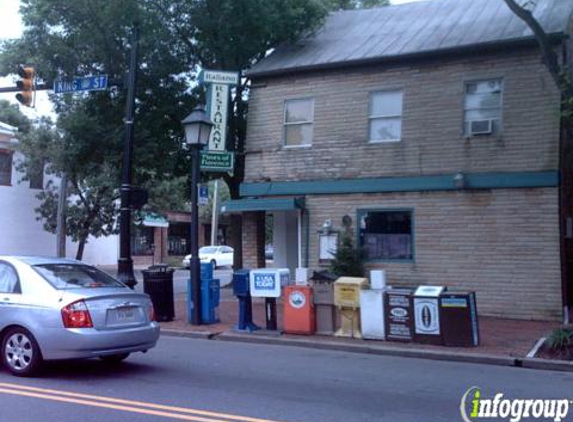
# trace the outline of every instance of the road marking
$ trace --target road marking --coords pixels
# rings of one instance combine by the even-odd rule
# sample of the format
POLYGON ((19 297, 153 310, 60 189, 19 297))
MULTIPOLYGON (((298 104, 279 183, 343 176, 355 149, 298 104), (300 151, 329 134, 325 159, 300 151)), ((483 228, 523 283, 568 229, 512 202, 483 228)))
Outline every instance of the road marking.
POLYGON ((277 422, 269 420, 254 418, 189 408, 178 407, 145 402, 77 393, 66 391, 33 387, 7 383, 0 383, 0 393, 25 396, 49 400, 124 411, 165 417, 175 419, 185 420, 197 422, 227 422, 231 421, 250 422, 277 422), (207 416, 201 417, 196 415, 207 416))

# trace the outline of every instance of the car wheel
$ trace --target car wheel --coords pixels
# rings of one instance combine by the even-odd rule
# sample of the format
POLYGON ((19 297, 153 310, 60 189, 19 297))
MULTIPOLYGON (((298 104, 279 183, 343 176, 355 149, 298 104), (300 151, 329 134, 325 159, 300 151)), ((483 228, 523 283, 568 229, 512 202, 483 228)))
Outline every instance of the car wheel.
POLYGON ((121 362, 127 358, 130 354, 131 353, 122 353, 118 354, 114 354, 110 355, 100 356, 100 359, 106 363, 111 364, 116 364, 121 362))
POLYGON ((216 260, 212 259, 214 260, 211 260, 211 264, 214 271, 217 267, 217 263, 216 260))
POLYGON ((2 361, 6 368, 13 374, 17 376, 29 376, 36 372, 42 363, 42 357, 40 349, 33 335, 26 329, 20 327, 16 327, 7 331, 2 340, 2 361))

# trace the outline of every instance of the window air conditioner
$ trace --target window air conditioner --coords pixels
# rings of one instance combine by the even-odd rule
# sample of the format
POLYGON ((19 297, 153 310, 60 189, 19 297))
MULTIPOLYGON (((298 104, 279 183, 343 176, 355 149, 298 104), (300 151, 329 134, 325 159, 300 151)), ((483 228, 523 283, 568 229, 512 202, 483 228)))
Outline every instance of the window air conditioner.
POLYGON ((470 135, 487 135, 492 134, 493 130, 493 120, 489 119, 490 120, 475 120, 469 122, 469 129, 470 135))

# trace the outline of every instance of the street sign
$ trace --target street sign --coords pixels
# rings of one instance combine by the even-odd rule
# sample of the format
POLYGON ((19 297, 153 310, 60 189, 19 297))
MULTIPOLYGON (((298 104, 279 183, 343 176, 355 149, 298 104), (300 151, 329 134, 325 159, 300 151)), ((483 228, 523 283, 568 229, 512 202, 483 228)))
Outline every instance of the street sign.
POLYGON ((209 190, 207 185, 198 185, 198 205, 203 206, 208 205, 209 195, 209 190))
POLYGON ((231 85, 238 85, 239 81, 239 76, 238 72, 219 71, 209 70, 203 70, 199 76, 199 81, 205 84, 209 84, 213 83, 231 85))
POLYGON ((201 170, 215 172, 228 172, 233 171, 234 167, 234 154, 231 152, 201 152, 201 170))
POLYGON ((96 75, 98 76, 83 77, 79 77, 69 80, 56 80, 54 83, 53 90, 55 94, 70 93, 74 92, 104 90, 108 87, 108 75, 96 75))

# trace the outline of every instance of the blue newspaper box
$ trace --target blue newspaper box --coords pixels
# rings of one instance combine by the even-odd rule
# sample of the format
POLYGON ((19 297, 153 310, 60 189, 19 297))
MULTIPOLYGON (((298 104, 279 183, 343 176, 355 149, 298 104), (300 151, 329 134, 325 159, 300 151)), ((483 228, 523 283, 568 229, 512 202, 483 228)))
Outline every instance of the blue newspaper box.
POLYGON ((249 288, 249 278, 250 270, 245 269, 241 269, 234 272, 232 281, 233 287, 233 291, 234 295, 238 297, 242 297, 249 296, 250 289, 249 288))
POLYGON ((220 279, 212 279, 204 280, 201 280, 201 319, 204 324, 213 324, 219 322, 218 314, 218 310, 220 295, 220 279))
POLYGON ((200 279, 203 280, 209 280, 213 279, 213 270, 214 272, 213 265, 210 263, 201 263, 200 268, 200 279))

